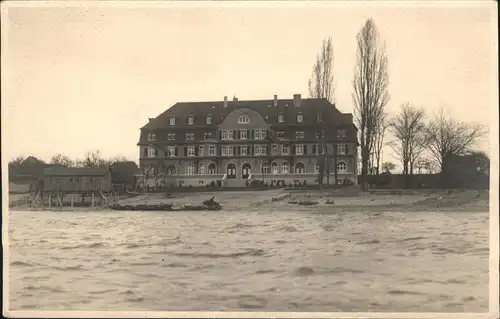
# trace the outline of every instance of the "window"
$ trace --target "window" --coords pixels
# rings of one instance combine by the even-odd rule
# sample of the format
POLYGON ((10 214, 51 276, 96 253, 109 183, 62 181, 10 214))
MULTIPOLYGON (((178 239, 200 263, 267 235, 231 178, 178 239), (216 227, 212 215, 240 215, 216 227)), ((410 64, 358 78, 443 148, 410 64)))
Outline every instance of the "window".
POLYGON ((223 156, 227 156, 227 146, 222 146, 221 149, 221 155, 223 156))
POLYGON ((277 131, 276 133, 276 137, 279 139, 284 139, 285 135, 284 136, 284 131, 277 131))
POLYGON ((261 152, 260 150, 261 155, 267 155, 267 146, 263 145, 261 147, 260 145, 261 152))
POLYGON ((227 146, 227 155, 229 156, 233 156, 234 154, 234 148, 231 146, 227 146))
POLYGON ((173 126, 174 124, 175 126, 175 117, 170 117, 169 120, 169 125, 173 126))
POLYGON ((156 155, 156 149, 151 147, 148 147, 147 156, 148 157, 155 157, 156 155))
POLYGON ((305 171, 305 166, 302 162, 298 162, 297 164, 296 162, 295 169, 295 173, 298 174, 303 174, 307 171, 305 171))
POLYGON ((186 133, 186 140, 194 140, 195 134, 193 133, 186 133))
POLYGON ((233 130, 229 130, 228 133, 228 138, 229 140, 233 140, 234 139, 234 135, 235 135, 233 130))
POLYGON ((189 117, 188 115, 188 125, 193 125, 194 123, 194 116, 190 115, 189 117))
POLYGON ((318 123, 322 122, 322 118, 321 114, 317 114, 317 121, 318 123))
POLYGON ((172 157, 175 156, 176 156, 176 147, 174 146, 169 146, 168 149, 168 156, 172 157))
POLYGON ((346 152, 346 145, 344 144, 338 144, 337 147, 337 154, 345 154, 346 152))
POLYGON ((246 146, 240 146, 240 155, 244 156, 248 155, 248 147, 246 146))
POLYGON ((221 136, 222 140, 227 140, 228 138, 228 131, 224 130, 221 132, 221 136))
POLYGON ((289 155, 289 145, 282 145, 282 155, 289 155))
POLYGON ((204 175, 206 174, 205 170, 205 166, 204 164, 200 164, 199 167, 199 173, 200 175, 204 175))
POLYGON ((296 145, 295 149, 296 153, 296 155, 304 155, 304 145, 296 145))
POLYGON ((277 121, 278 119, 278 123, 283 123, 284 121, 284 115, 282 114, 278 114, 277 121))
POLYGON ((221 152, 223 156, 233 156, 233 147, 231 146, 222 146, 221 148, 221 152))
POLYGON ((264 129, 256 129, 254 132, 254 136, 255 140, 262 140, 266 139, 267 135, 267 131, 264 129))
POLYGON ((206 119, 206 124, 212 124, 212 116, 207 116, 206 119))
POLYGON ((188 175, 194 175, 195 168, 193 164, 190 163, 185 166, 185 174, 188 175))
POLYGON ((337 133, 337 137, 340 138, 345 138, 346 136, 346 130, 341 129, 343 130, 338 130, 337 133))
POLYGON ((212 133, 210 132, 205 132, 204 135, 204 139, 212 139, 212 133))
POLYGON ((217 173, 217 168, 215 164, 213 163, 212 163, 208 165, 208 174, 213 175, 217 173))
POLYGON ((283 162, 281 166, 281 173, 284 174, 288 174, 289 172, 289 164, 287 162, 283 162))
POLYGON ((302 114, 298 114, 296 115, 297 123, 302 123, 303 121, 303 116, 302 114))
POLYGON ((277 144, 273 144, 272 147, 272 153, 274 154, 278 154, 279 150, 278 152, 278 146, 277 144))
POLYGON ((303 139, 304 137, 304 132, 302 131, 296 131, 295 138, 298 139, 303 139))
POLYGON ((270 172, 270 167, 268 163, 263 163, 261 167, 261 173, 264 174, 269 174, 270 172))
POLYGON ((199 147, 199 156, 204 156, 204 147, 205 146, 201 145, 199 147))
POLYGON ((156 134, 152 133, 149 133, 148 136, 148 141, 156 141, 156 134))
POLYGON ((277 164, 276 163, 272 163, 271 167, 272 171, 272 174, 276 174, 275 175, 279 173, 279 169, 277 164))
POLYGON ((319 140, 323 138, 324 136, 325 135, 321 133, 323 132, 316 132, 316 139, 319 140))
POLYGON ((342 173, 348 172, 347 171, 347 166, 345 162, 338 162, 337 165, 337 172, 342 173))
POLYGON ((250 121, 249 117, 245 115, 243 115, 238 118, 238 123, 241 124, 248 124, 250 121))
POLYGON ((187 156, 195 156, 195 146, 188 146, 187 151, 187 156))
POLYGON ((320 167, 319 163, 316 163, 315 166, 314 171, 317 175, 319 172, 319 165, 320 167))
POLYGON ((215 145, 209 145, 208 150, 208 155, 213 156, 217 155, 216 154, 216 149, 215 145))
POLYGON ((246 140, 247 138, 247 130, 240 130, 240 140, 246 140))
POLYGON ((168 133, 167 138, 169 140, 175 140, 175 133, 168 133))

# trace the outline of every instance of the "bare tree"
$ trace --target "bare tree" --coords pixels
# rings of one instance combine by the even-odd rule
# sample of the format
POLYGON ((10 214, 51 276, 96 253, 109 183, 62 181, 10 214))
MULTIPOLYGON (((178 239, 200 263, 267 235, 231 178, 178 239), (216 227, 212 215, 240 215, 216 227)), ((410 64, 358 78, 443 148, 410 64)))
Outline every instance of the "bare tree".
POLYGON ((107 161, 102 157, 100 152, 101 151, 98 150, 94 151, 88 152, 82 160, 78 160, 76 161, 76 165, 80 167, 102 167, 107 165, 107 161))
POLYGON ((426 138, 424 119, 425 113, 423 108, 417 108, 407 102, 401 106, 401 111, 389 121, 389 129, 396 139, 396 140, 390 143, 393 150, 403 165, 403 175, 406 175, 406 185, 408 188, 410 181, 410 177, 409 176, 413 174, 413 167, 415 162, 417 161, 423 150, 425 145, 425 136, 426 138))
POLYGON ((383 171, 389 173, 396 168, 396 165, 394 163, 390 162, 384 162, 382 165, 382 167, 383 171))
POLYGON ((53 164, 61 165, 65 167, 71 167, 75 166, 75 162, 68 157, 68 156, 61 154, 57 154, 53 156, 52 157, 50 163, 53 164))
POLYGON ((429 122, 426 129, 427 137, 427 149, 440 168, 442 173, 446 173, 446 158, 462 154, 466 152, 469 148, 473 147, 478 140, 485 133, 484 126, 477 124, 471 124, 455 120, 445 114, 445 110, 441 107, 437 113, 429 122))
POLYGON ((375 167, 375 172, 378 176, 380 173, 382 152, 384 145, 385 134, 388 124, 387 118, 387 114, 384 112, 378 119, 375 130, 375 135, 373 141, 374 141, 373 150, 372 163, 372 167, 375 167))
MULTIPOLYGON (((326 99, 330 102, 332 102, 334 97, 334 88, 333 65, 334 58, 333 49, 332 38, 330 37, 323 40, 321 49, 317 56, 313 69, 311 77, 308 83, 310 98, 322 98, 326 99)), ((325 127, 326 123, 323 119, 323 114, 317 114, 320 124, 320 149, 318 152, 318 165, 319 163, 318 180, 319 184, 322 185, 325 173, 327 174, 327 182, 329 185, 330 169, 331 165, 325 140, 326 136, 326 129, 325 127)), ((334 154, 334 168, 336 165, 336 158, 334 154)))
POLYGON ((381 46, 377 29, 372 19, 368 19, 363 27, 357 35, 357 59, 353 84, 353 100, 355 107, 354 113, 360 136, 361 160, 361 185, 363 190, 365 187, 366 177, 368 173, 369 160, 374 147, 373 141, 377 131, 377 127, 381 117, 383 117, 385 105, 387 104, 389 98, 388 91, 388 61, 385 49, 385 44, 381 46))

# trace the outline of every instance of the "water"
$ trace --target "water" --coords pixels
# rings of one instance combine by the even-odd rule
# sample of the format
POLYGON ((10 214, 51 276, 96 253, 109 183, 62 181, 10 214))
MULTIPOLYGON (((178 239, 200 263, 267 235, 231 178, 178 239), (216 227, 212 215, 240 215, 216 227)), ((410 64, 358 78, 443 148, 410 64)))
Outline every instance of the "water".
POLYGON ((245 311, 305 311, 458 312, 487 312, 488 301, 488 213, 341 213, 328 215, 302 211, 283 212, 260 209, 260 211, 202 213, 198 212, 10 212, 10 310, 54 310, 245 311))

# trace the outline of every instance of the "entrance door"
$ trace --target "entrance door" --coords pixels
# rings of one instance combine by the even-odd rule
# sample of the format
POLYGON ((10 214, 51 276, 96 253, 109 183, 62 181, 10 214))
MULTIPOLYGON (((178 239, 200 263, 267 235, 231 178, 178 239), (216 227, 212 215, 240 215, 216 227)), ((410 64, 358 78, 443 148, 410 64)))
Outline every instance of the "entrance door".
POLYGON ((227 178, 230 179, 236 179, 236 165, 232 163, 231 163, 227 165, 227 178))
POLYGON ((244 165, 243 163, 242 170, 242 178, 244 179, 248 179, 248 178, 251 173, 251 165, 247 163, 245 163, 244 165))

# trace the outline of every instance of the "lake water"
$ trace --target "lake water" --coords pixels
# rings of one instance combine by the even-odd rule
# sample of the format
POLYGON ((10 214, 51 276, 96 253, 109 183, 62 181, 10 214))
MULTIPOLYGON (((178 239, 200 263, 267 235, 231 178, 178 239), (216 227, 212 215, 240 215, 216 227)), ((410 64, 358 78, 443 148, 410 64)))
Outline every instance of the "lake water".
POLYGON ((18 211, 10 212, 10 310, 51 310, 248 311, 437 312, 487 312, 488 303, 488 213, 353 213, 321 214, 304 211, 276 211, 256 209, 247 211, 191 212, 28 212, 18 211))

